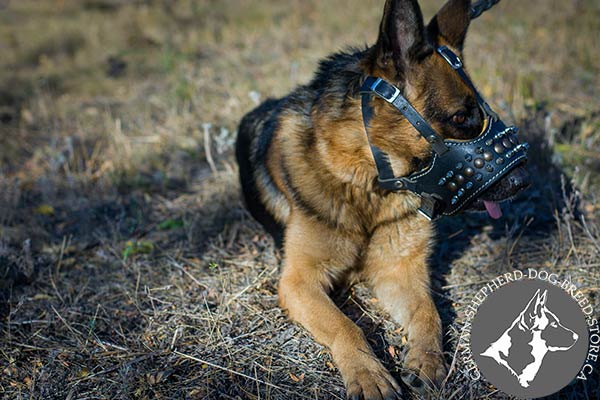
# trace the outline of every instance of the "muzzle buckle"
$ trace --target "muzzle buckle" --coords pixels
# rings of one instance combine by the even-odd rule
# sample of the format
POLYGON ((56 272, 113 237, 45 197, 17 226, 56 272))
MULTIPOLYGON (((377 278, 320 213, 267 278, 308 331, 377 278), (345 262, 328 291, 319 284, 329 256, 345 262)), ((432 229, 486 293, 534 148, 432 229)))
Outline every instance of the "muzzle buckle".
POLYGON ((378 78, 371 86, 371 90, 387 102, 391 104, 397 99, 400 94, 400 90, 396 87, 389 84, 381 78, 378 78))

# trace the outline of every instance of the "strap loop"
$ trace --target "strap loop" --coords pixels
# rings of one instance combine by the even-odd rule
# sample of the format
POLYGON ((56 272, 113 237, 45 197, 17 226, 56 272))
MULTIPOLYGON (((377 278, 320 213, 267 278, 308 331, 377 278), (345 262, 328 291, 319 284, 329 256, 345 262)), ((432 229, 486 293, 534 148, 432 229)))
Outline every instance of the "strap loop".
POLYGON ((387 102, 391 104, 395 101, 400 94, 400 90, 394 86, 389 84, 381 78, 378 78, 371 87, 371 90, 376 94, 387 102))
POLYGON ((462 68, 463 66, 461 59, 446 46, 442 46, 437 48, 437 50, 440 55, 451 65, 453 69, 457 70, 462 68))

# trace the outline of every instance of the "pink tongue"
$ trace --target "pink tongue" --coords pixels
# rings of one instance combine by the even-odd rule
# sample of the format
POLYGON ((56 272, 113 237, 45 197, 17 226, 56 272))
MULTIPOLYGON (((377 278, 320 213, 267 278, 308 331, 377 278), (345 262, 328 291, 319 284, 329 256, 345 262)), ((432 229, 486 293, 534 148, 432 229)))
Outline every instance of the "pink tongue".
POLYGON ((498 219, 502 217, 502 211, 499 204, 497 202, 489 201, 484 200, 484 204, 487 211, 491 218, 496 219, 498 219))

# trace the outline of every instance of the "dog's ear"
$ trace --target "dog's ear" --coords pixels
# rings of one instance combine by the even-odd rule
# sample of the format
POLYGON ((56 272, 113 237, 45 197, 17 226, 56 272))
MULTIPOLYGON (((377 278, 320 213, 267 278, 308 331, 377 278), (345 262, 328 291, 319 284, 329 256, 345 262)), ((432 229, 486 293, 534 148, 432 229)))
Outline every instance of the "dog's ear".
POLYGON ((539 317, 541 317, 544 313, 543 309, 545 308, 547 299, 547 290, 545 290, 542 294, 538 294, 536 298, 535 311, 535 315, 539 317))
POLYGON ((375 53, 376 61, 379 67, 385 70, 395 69, 396 76, 400 76, 404 70, 410 65, 411 60, 417 56, 426 45, 426 40, 424 24, 422 14, 419 6, 417 0, 387 0, 385 5, 384 14, 380 26, 379 36, 375 48, 375 53))
MULTIPOLYGON (((540 300, 540 289, 538 289, 528 303, 526 307, 523 311, 520 317, 519 326, 524 330, 530 329, 533 325, 535 317, 541 315, 537 313, 542 310, 539 308, 540 300)), ((546 291, 544 293, 544 300, 546 291)))
POLYGON ((446 41, 450 45, 459 50, 462 50, 464 42, 471 19, 471 0, 449 0, 431 20, 427 27, 427 33, 431 41, 438 43, 440 42, 440 37, 446 41))
POLYGON ((546 307, 546 299, 548 292, 548 290, 544 290, 544 293, 540 294, 540 290, 538 289, 537 293, 536 291, 535 301, 532 312, 531 311, 531 316, 535 317, 536 318, 541 318, 544 314, 544 310, 546 307))

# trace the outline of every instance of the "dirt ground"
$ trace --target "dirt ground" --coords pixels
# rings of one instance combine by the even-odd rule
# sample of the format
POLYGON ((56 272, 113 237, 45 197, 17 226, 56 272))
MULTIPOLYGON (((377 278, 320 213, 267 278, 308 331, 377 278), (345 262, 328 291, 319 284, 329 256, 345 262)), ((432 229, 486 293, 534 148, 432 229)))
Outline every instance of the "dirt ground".
MULTIPOLYGON (((232 149, 239 119, 264 97, 282 95, 311 77, 319 58, 342 47, 374 42, 383 0, 282 1, 210 0, 0 0, 0 356, 0 397, 10 399, 343 399, 346 392, 329 354, 301 328, 289 322, 277 303, 277 280, 282 258, 272 241, 243 208, 232 149)), ((457 343, 465 318, 464 309, 482 284, 511 269, 546 268, 570 277, 588 296, 598 314, 600 307, 600 70, 600 3, 596 0, 505 0, 472 24, 465 54, 472 76, 494 108, 521 127, 522 134, 532 145, 530 168, 535 185, 505 208, 506 217, 498 221, 472 214, 438 221, 438 243, 432 261, 433 294, 444 321, 444 353, 452 368, 445 387, 434 396, 444 399, 508 398, 486 383, 468 379, 457 343)), ((391 322, 366 288, 360 285, 335 295, 335 302, 362 327, 380 359, 399 377, 407 339, 400 327, 391 322)), ((587 382, 577 381, 552 397, 558 399, 600 399, 600 380, 597 372, 587 382)), ((421 1, 426 18, 430 18, 443 1, 421 1)))

